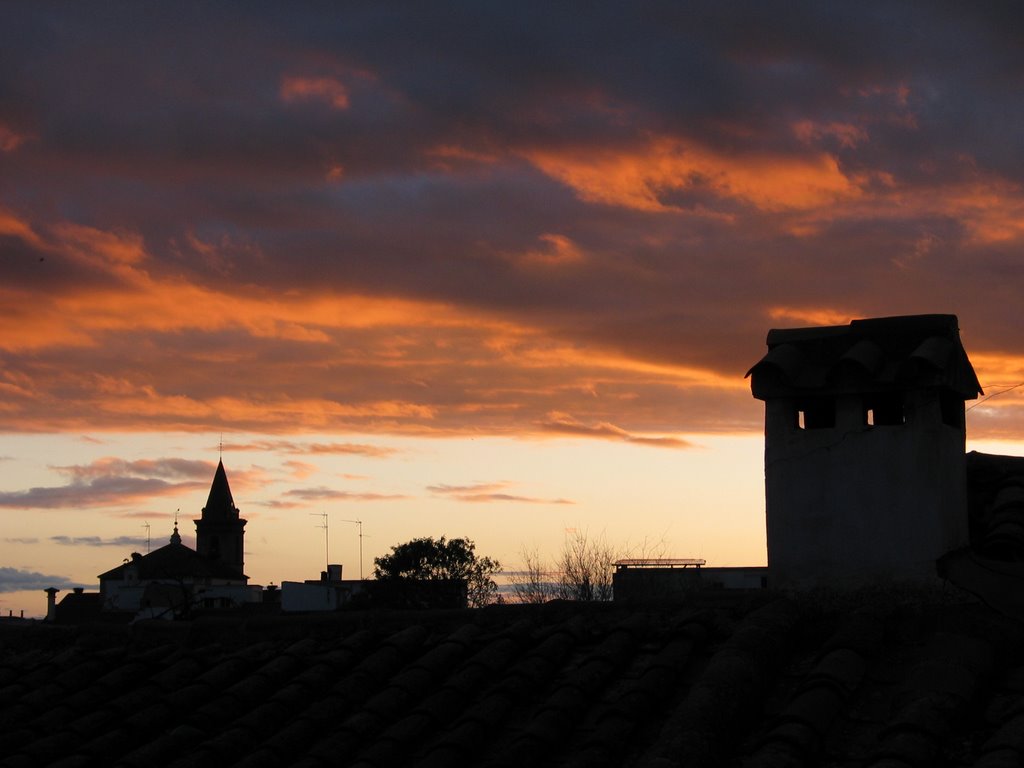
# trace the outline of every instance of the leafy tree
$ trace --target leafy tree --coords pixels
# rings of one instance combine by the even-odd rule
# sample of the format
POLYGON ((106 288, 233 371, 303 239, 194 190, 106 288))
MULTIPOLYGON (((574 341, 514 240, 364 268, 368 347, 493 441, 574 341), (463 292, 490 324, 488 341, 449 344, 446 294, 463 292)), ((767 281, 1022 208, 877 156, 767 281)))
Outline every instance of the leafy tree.
POLYGON ((379 580, 466 580, 469 604, 477 608, 487 603, 497 591, 497 586, 492 577, 501 569, 500 563, 487 557, 478 557, 475 553, 475 543, 465 537, 448 540, 443 536, 438 539, 427 537, 415 539, 406 543, 393 546, 390 554, 375 558, 375 578, 379 580))

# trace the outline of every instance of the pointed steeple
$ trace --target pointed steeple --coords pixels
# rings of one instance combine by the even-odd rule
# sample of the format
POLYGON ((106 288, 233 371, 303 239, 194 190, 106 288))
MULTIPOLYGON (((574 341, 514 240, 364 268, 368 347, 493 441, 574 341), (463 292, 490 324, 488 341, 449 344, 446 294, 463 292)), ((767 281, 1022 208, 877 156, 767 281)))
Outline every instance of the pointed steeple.
POLYGON ((219 460, 206 505, 202 510, 202 519, 209 519, 232 520, 238 518, 239 510, 235 507, 223 464, 223 462, 219 460))
POLYGON ((207 502, 199 519, 195 521, 196 525, 196 551, 204 557, 227 564, 242 574, 244 570, 244 528, 247 521, 239 517, 239 509, 235 506, 222 461, 219 461, 211 487, 207 502))

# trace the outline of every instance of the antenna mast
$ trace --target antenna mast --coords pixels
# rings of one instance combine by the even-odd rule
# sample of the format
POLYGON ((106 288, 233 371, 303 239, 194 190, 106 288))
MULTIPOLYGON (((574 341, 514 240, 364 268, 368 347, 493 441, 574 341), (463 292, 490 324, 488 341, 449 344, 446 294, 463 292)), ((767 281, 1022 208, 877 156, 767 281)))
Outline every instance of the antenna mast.
POLYGON ((362 520, 342 520, 342 522, 347 522, 359 525, 358 531, 359 543, 360 580, 361 582, 363 579, 363 543, 362 520))
POLYGON ((326 566, 329 566, 330 562, 329 551, 329 518, 327 512, 323 512, 319 513, 309 513, 310 515, 322 517, 323 525, 315 526, 324 530, 325 540, 325 548, 326 566))
POLYGON ((147 532, 147 554, 151 553, 150 552, 151 546, 151 527, 147 520, 143 525, 147 532))

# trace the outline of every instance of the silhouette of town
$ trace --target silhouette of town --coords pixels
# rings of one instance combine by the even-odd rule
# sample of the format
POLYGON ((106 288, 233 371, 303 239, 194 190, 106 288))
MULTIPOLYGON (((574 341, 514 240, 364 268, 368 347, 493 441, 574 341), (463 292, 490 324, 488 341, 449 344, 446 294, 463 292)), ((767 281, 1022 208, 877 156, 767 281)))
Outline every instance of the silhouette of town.
POLYGON ((559 599, 469 607, 466 581, 343 579, 341 564, 277 587, 250 585, 244 562, 245 525, 221 460, 196 525, 196 550, 183 545, 177 522, 166 544, 99 573, 97 590, 49 591, 46 621, 0 621, 0 765, 346 766, 886 766, 1007 766, 1024 761, 1024 458, 965 452, 965 402, 983 395, 952 314, 855 320, 847 325, 769 331, 766 354, 748 371, 753 396, 764 401, 767 567, 719 567, 691 557, 623 559, 614 564, 611 600, 559 599))

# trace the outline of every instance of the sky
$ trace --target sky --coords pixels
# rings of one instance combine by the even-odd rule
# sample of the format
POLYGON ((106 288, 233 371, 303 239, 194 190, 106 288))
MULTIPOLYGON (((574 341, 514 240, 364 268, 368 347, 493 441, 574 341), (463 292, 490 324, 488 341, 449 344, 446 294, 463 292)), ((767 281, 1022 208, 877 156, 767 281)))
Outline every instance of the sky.
POLYGON ((513 571, 526 548, 552 558, 571 534, 605 539, 625 553, 704 558, 714 565, 764 564, 763 411, 743 375, 763 353, 768 328, 848 323, 853 318, 922 313, 954 313, 988 399, 968 412, 968 448, 1024 453, 1024 326, 1018 318, 1024 236, 1024 8, 1012 2, 816 2, 587 3, 584 9, 541 3, 74 4, 21 2, 6 6, 0 44, 0 613, 44 610, 43 586, 96 588, 96 576, 134 552, 165 544, 178 514, 187 544, 221 456, 246 526, 246 570, 254 584, 315 578, 328 557, 354 576, 372 571, 372 558, 415 536, 467 536, 513 571))

